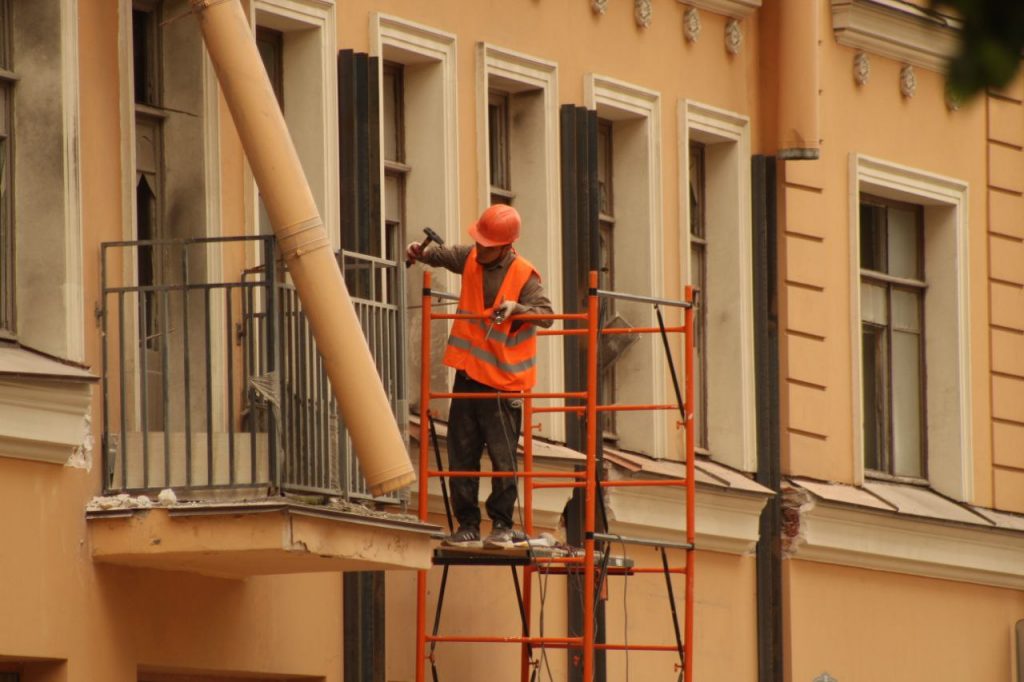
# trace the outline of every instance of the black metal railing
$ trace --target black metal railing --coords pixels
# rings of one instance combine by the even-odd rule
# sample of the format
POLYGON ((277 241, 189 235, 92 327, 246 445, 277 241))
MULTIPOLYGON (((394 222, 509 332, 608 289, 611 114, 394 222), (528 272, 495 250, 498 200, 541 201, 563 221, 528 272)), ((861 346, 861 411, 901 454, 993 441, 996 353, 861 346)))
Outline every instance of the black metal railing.
MULTIPOLYGON (((296 293, 276 259, 275 243, 271 236, 114 242, 102 244, 103 415, 105 492, 148 492, 170 487, 193 497, 248 489, 252 495, 298 492, 345 497, 370 497, 340 420, 321 359, 296 293), (114 271, 146 273, 129 285, 111 285, 114 271), (242 263, 256 263, 250 268, 235 267, 236 277, 218 277, 214 273, 242 263)), ((398 418, 402 416, 403 372, 399 306, 352 296, 398 418)), ((369 267, 389 271, 376 277, 398 280, 397 262, 373 259, 369 267)))

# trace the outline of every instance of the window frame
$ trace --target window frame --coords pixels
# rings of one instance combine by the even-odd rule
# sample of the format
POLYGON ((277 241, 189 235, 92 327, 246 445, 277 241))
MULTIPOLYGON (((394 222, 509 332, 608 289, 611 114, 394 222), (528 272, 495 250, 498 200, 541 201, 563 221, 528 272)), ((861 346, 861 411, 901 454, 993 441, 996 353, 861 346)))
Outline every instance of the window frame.
POLYGON ((861 194, 868 194, 924 206, 925 270, 930 273, 928 296, 925 300, 927 327, 926 355, 929 365, 943 367, 943 371, 930 374, 927 388, 928 436, 927 486, 955 500, 970 503, 974 497, 974 478, 970 324, 971 314, 970 283, 969 186, 966 181, 925 171, 863 154, 851 153, 849 157, 849 265, 851 369, 850 383, 853 420, 853 483, 860 486, 869 480, 864 469, 863 440, 862 358, 860 316, 860 231, 858 227, 861 194))
POLYGON ((691 272, 690 282, 694 289, 694 321, 696 329, 694 343, 695 366, 696 370, 694 422, 696 426, 695 449, 702 454, 710 454, 708 422, 707 321, 708 302, 707 289, 708 242, 706 200, 706 144, 690 139, 688 143, 689 147, 687 184, 691 196, 689 223, 690 262, 691 272), (694 185, 697 189, 697 211, 695 216, 692 200, 694 185), (701 266, 693 273, 692 262, 696 253, 701 266), (695 166, 698 176, 695 183, 693 177, 695 166))
POLYGON ((510 113, 512 96, 509 92, 491 87, 488 91, 487 114, 488 122, 487 133, 488 157, 489 161, 488 178, 490 189, 490 203, 513 205, 516 196, 512 186, 510 113), (497 109, 497 116, 492 115, 495 108, 497 109), (496 120, 500 125, 493 125, 496 120))
MULTIPOLYGON (((883 435, 881 440, 884 450, 874 455, 879 467, 869 467, 867 435, 868 422, 867 405, 863 407, 863 446, 861 450, 866 477, 922 484, 926 484, 928 479, 928 436, 926 338, 925 297, 927 289, 925 263, 923 206, 861 192, 858 203, 859 219, 857 225, 862 245, 863 212, 865 205, 883 209, 885 217, 884 232, 881 238, 883 244, 888 242, 888 211, 892 208, 913 211, 915 220, 915 253, 918 273, 915 278, 899 277, 889 273, 864 267, 862 250, 860 274, 861 286, 867 284, 884 288, 886 304, 886 321, 885 325, 864 320, 863 299, 861 303, 862 375, 861 395, 867 396, 867 377, 864 373, 865 346, 863 341, 867 329, 883 330, 885 341, 885 364, 880 369, 876 360, 875 393, 877 401, 877 387, 884 382, 882 403, 883 435), (920 409, 918 420, 920 450, 918 466, 919 474, 896 474, 895 469, 895 421, 893 401, 894 389, 893 337, 895 325, 892 318, 894 291, 915 291, 918 304, 918 350, 920 370, 917 389, 920 409), (885 377, 877 376, 884 369, 885 377)), ((876 404, 875 415, 880 407, 876 404)))

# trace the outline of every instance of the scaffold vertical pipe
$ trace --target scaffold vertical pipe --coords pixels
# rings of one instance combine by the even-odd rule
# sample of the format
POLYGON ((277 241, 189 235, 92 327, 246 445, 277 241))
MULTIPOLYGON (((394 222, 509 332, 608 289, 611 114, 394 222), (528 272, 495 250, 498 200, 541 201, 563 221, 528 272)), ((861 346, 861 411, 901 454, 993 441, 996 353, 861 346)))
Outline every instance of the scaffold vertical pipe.
POLYGON ((596 460, 598 429, 597 392, 598 304, 597 290, 598 286, 598 275, 596 271, 589 271, 587 350, 586 430, 586 475, 584 561, 583 656, 583 681, 589 682, 593 681, 594 655, 594 618, 595 578, 594 555, 597 493, 596 486, 596 460))
POLYGON ((694 569, 695 552, 694 548, 695 536, 695 470, 694 395, 694 366, 693 347, 694 331, 693 286, 685 286, 685 300, 689 304, 684 311, 685 329, 684 359, 685 371, 685 398, 686 480, 686 538, 688 546, 686 553, 686 561, 684 613, 685 653, 684 664, 684 678, 686 682, 693 681, 694 569))
MULTIPOLYGON (((428 520, 428 454, 430 411, 430 378, 431 318, 432 314, 431 297, 431 272, 425 271, 423 278, 422 300, 421 353, 419 447, 419 474, 418 517, 423 523, 428 520)), ((424 682, 426 645, 425 632, 427 570, 418 570, 417 575, 417 587, 418 591, 416 637, 416 682, 424 682)))
MULTIPOLYGON (((528 391, 524 399, 523 412, 524 451, 523 458, 523 472, 533 472, 533 440, 532 435, 533 403, 528 391)), ((529 637, 532 624, 532 580, 534 572, 532 565, 528 564, 523 566, 523 601, 525 616, 525 621, 522 633, 524 637, 529 637)), ((524 531, 528 537, 533 537, 534 531, 533 506, 533 494, 534 478, 526 475, 523 479, 524 491, 523 499, 524 515, 524 531)), ((530 655, 530 647, 524 642, 521 648, 521 682, 528 682, 529 678, 530 655)))

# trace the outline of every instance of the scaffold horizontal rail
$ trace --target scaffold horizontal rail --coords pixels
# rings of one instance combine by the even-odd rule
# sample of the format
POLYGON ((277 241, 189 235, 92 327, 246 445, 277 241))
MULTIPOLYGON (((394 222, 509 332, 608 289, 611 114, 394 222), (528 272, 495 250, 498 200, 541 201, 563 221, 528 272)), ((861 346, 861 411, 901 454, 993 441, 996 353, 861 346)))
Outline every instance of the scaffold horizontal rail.
POLYGON ((688 479, 646 479, 642 480, 623 480, 601 481, 600 485, 605 488, 622 487, 648 487, 671 486, 688 486, 688 479))
POLYGON ((506 636, 488 636, 426 635, 424 639, 428 642, 471 643, 499 643, 530 644, 535 646, 566 647, 573 645, 582 646, 583 637, 544 637, 506 636))
POLYGON ((585 472, 547 472, 525 471, 448 471, 428 470, 428 475, 432 477, 459 478, 581 478, 585 477, 585 472))
POLYGON ((596 532, 591 535, 595 541, 600 541, 633 545, 660 547, 672 549, 689 550, 695 549, 693 543, 672 541, 661 539, 654 539, 633 537, 607 533, 596 532))

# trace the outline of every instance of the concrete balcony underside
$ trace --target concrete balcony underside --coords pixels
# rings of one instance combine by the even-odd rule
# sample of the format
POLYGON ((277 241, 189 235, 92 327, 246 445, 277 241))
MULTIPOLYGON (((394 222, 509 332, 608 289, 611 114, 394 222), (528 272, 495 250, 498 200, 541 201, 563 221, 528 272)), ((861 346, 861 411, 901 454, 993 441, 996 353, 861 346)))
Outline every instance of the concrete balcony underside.
POLYGON ((167 508, 90 510, 87 514, 92 555, 97 562, 152 569, 190 572, 217 577, 240 578, 262 575, 373 570, 424 569, 431 567, 431 535, 439 531, 438 527, 403 518, 377 516, 276 500, 226 504, 182 504, 167 508))

